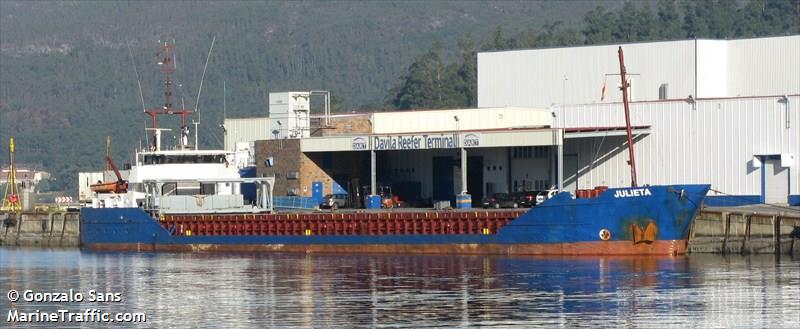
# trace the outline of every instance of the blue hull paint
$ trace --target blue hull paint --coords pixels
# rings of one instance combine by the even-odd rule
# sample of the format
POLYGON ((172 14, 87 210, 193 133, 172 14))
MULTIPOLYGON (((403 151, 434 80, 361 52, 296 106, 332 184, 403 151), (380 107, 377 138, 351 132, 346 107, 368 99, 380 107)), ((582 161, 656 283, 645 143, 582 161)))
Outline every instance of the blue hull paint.
POLYGON ((612 233, 610 241, 628 241, 632 240, 630 225, 634 224, 643 229, 651 221, 658 227, 657 240, 685 240, 694 217, 709 188, 709 185, 675 185, 671 186, 653 186, 636 189, 626 188, 610 189, 593 199, 573 199, 566 193, 562 193, 525 213, 502 228, 495 234, 483 235, 448 234, 444 235, 391 235, 371 236, 365 235, 333 236, 320 235, 308 236, 173 236, 155 219, 139 208, 85 208, 81 210, 81 244, 94 246, 132 244, 167 245, 386 245, 486 244, 503 245, 528 244, 551 244, 599 241, 598 231, 606 229, 612 233))
POLYGON ((712 207, 729 207, 746 205, 757 204, 761 203, 761 197, 758 195, 723 195, 721 196, 708 196, 705 200, 705 205, 712 207))

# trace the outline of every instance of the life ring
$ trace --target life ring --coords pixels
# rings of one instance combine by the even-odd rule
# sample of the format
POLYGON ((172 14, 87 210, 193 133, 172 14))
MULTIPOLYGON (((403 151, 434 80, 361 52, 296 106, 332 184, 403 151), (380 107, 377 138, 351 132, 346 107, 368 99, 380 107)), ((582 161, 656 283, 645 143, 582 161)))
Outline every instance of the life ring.
POLYGON ((611 236, 611 232, 609 230, 605 229, 601 229, 598 234, 601 240, 606 241, 610 240, 611 236))

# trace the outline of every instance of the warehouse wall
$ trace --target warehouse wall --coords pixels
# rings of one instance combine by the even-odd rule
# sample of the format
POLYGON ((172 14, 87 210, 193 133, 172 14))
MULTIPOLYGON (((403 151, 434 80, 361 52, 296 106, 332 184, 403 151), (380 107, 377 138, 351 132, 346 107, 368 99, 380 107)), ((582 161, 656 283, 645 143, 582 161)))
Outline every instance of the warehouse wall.
POLYGON ((225 129, 224 140, 224 150, 235 150, 235 146, 237 142, 249 142, 268 139, 272 138, 269 132, 270 119, 266 117, 256 117, 258 118, 225 119, 224 122, 225 129))
MULTIPOLYGON (((753 163, 754 155, 779 154, 792 154, 796 159, 800 153, 800 95, 788 96, 788 107, 781 97, 700 100, 693 104, 683 101, 643 102, 631 104, 632 125, 651 125, 651 133, 635 142, 636 157, 640 184, 703 183, 711 183, 713 188, 728 193, 738 195, 761 195, 761 172, 753 163)), ((627 164, 626 142, 621 137, 609 137, 601 141, 597 138, 583 139, 569 139, 565 144, 565 152, 578 154, 579 170, 578 184, 587 187, 597 185, 622 186, 628 184, 630 173, 627 164)), ((568 105, 564 118, 566 127, 587 126, 618 126, 625 123, 621 104, 568 105)), ((796 161, 790 166, 790 195, 800 195, 800 167, 796 161)))
MULTIPOLYGON (((619 102, 622 98, 616 86, 620 83, 617 45, 595 46, 492 52, 478 53, 478 107, 493 107, 510 106, 546 108, 553 105, 619 102), (606 86, 605 99, 601 101, 601 90, 605 80, 606 86)), ((632 100, 657 100, 660 85, 667 82, 670 98, 684 98, 691 94, 696 95, 694 70, 695 49, 693 40, 682 41, 641 43, 623 45, 627 70, 631 77, 632 100)))
POLYGON ((728 41, 727 45, 729 57, 727 61, 728 76, 727 81, 728 96, 734 97, 739 96, 777 95, 800 93, 800 35, 793 36, 736 40, 728 41))
MULTIPOLYGON (((731 40, 692 40, 623 44, 626 68, 631 82, 631 101, 651 101, 659 99, 659 86, 667 84, 667 99, 704 98, 783 95, 797 94, 800 90, 800 35, 793 36, 731 40)), ((478 107, 484 108, 510 106, 547 108, 564 104, 587 104, 621 102, 621 94, 618 90, 619 76, 618 45, 595 46, 487 52, 478 54, 478 107), (605 81, 606 88, 605 98, 601 101, 601 89, 605 81)))
POLYGON ((529 127, 539 127, 550 126, 552 122, 552 117, 549 110, 529 108, 485 108, 479 109, 428 110, 424 111, 405 111, 373 113, 372 118, 374 134, 397 134, 419 132, 435 132, 465 130, 498 129, 529 127), (460 121, 454 120, 456 115, 460 121))

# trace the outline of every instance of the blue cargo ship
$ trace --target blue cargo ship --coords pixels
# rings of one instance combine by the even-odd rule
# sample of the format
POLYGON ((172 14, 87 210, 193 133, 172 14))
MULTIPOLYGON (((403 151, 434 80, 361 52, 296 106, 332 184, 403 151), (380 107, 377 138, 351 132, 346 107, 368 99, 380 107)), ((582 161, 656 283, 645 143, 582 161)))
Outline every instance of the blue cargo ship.
POLYGON ((279 214, 269 213, 177 213, 157 215, 138 207, 116 208, 85 208, 81 210, 81 241, 86 248, 99 250, 172 251, 264 251, 440 253, 495 254, 607 255, 676 255, 685 253, 689 229, 708 190, 709 185, 672 185, 609 189, 594 198, 573 199, 570 193, 564 192, 527 211, 376 211, 372 212, 279 214))

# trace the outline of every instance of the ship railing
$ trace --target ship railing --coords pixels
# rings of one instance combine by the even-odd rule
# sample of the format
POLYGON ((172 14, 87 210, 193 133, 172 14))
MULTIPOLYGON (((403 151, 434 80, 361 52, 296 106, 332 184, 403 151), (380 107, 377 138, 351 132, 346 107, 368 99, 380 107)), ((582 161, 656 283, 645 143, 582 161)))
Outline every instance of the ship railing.
POLYGON ((274 201, 274 207, 278 209, 313 209, 317 207, 317 199, 309 197, 291 196, 277 196, 273 197, 274 201))
POLYGON ((206 184, 231 183, 231 190, 232 194, 241 194, 241 191, 236 191, 237 187, 241 188, 241 184, 255 184, 257 192, 256 205, 260 210, 264 211, 273 212, 275 208, 273 197, 273 192, 275 177, 246 177, 242 178, 228 178, 206 179, 180 179, 158 180, 143 180, 143 184, 146 196, 144 204, 142 205, 144 209, 153 210, 158 210, 158 204, 155 199, 161 196, 159 187, 165 183, 183 183, 181 182, 206 184))

